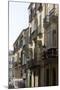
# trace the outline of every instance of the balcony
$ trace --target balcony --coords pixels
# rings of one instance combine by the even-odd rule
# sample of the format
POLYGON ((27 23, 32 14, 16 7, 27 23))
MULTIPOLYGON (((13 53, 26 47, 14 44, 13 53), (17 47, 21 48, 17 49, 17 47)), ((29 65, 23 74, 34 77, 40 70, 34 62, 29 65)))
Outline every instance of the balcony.
POLYGON ((55 14, 56 12, 54 7, 49 13, 49 15, 46 15, 43 22, 43 25, 46 30, 47 26, 48 28, 50 24, 53 23, 58 23, 58 16, 55 14))
POLYGON ((53 57, 59 56, 58 55, 58 50, 56 48, 52 48, 47 50, 47 54, 48 58, 53 57))
POLYGON ((44 60, 44 61, 49 63, 52 62, 57 62, 58 60, 58 52, 57 48, 51 48, 47 50, 42 53, 42 60, 44 60))
POLYGON ((31 58, 30 58, 28 62, 27 60, 27 68, 33 69, 31 68, 39 67, 40 65, 41 59, 40 50, 37 50, 40 48, 35 47, 34 50, 34 59, 32 59, 32 52, 31 54, 31 58), (38 51, 38 52, 37 53, 37 51, 38 51))
POLYGON ((34 59, 35 60, 31 59, 33 60, 29 60, 27 63, 27 68, 31 68, 29 69, 34 68, 36 67, 41 65, 40 64, 39 61, 38 61, 34 59))

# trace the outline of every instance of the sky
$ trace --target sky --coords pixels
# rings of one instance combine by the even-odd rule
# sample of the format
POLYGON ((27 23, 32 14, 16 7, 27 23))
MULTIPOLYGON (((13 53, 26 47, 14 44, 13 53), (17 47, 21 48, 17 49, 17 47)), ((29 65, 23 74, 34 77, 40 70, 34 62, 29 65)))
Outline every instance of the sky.
POLYGON ((30 3, 18 2, 9 2, 9 50, 13 50, 13 44, 19 35, 22 30, 28 27, 28 22, 29 20, 28 17, 29 19, 28 15, 29 17, 28 11, 28 7, 30 3))

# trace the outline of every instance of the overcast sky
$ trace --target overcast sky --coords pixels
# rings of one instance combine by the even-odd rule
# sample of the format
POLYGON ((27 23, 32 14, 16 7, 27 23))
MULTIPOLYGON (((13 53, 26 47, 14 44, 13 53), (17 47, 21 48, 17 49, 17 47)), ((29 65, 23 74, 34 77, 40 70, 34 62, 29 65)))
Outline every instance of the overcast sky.
POLYGON ((26 3, 22 2, 24 3, 20 2, 9 2, 9 49, 12 50, 13 50, 13 44, 19 35, 22 30, 28 27, 28 9, 29 3, 26 3))

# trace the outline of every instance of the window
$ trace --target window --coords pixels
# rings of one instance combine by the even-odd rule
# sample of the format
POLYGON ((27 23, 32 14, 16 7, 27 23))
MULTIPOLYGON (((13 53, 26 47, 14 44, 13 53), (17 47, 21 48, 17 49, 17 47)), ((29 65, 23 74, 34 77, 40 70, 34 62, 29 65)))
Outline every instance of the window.
POLYGON ((38 21, 37 17, 35 17, 35 21, 34 22, 35 26, 35 30, 36 30, 38 25, 38 21))
POLYGON ((32 48, 29 48, 29 52, 27 53, 29 53, 28 57, 30 58, 28 59, 32 59, 32 48))
POLYGON ((35 86, 35 70, 34 72, 34 88, 35 86))
POLYGON ((22 63, 24 66, 24 54, 21 56, 23 56, 22 59, 22 63))
POLYGON ((38 33, 42 32, 41 31, 41 27, 42 21, 41 23, 42 15, 39 16, 38 25, 39 23, 38 29, 38 33))
POLYGON ((57 44, 56 39, 56 30, 53 30, 53 46, 56 46, 56 42, 57 44))
POLYGON ((31 83, 32 79, 32 72, 30 72, 30 88, 32 85, 32 81, 31 83))
POLYGON ((25 65, 27 61, 26 60, 26 56, 24 54, 24 56, 25 61, 24 59, 25 63, 24 61, 25 65))
POLYGON ((52 47, 52 42, 53 44, 52 39, 52 32, 49 28, 49 32, 46 34, 48 35, 47 38, 48 39, 47 42, 47 46, 48 48, 52 47))
POLYGON ((30 41, 31 39, 31 29, 30 27, 29 37, 30 35, 30 41))
POLYGON ((47 15, 46 18, 46 22, 49 22, 49 15, 47 15))
POLYGON ((46 72, 46 86, 50 85, 49 84, 49 69, 47 69, 46 72))
POLYGON ((34 24, 34 19, 32 22, 32 28, 31 32, 32 34, 35 29, 34 24))
POLYGON ((45 4, 45 15, 49 14, 48 13, 48 4, 45 4))
POLYGON ((40 86, 40 69, 38 69, 38 86, 40 86))
POLYGON ((53 68, 52 75, 52 80, 53 78, 52 83, 54 85, 56 85, 56 72, 55 68, 53 68))
POLYGON ((23 52, 21 52, 21 64, 23 64, 23 60, 22 62, 23 58, 23 52))
POLYGON ((42 16, 40 14, 40 30, 41 28, 41 20, 42 16))
POLYGON ((32 29, 31 33, 33 33, 36 29, 37 31, 38 20, 37 22, 37 18, 36 16, 34 20, 33 18, 32 25, 32 29))
POLYGON ((33 8, 29 9, 29 22, 33 21, 32 20, 32 9, 33 8))

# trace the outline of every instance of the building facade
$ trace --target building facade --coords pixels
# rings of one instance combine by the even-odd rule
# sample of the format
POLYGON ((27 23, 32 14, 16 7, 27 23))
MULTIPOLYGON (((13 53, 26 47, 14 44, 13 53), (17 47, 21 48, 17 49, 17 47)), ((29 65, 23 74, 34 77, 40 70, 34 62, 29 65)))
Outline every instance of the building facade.
MULTIPOLYGON (((26 66, 27 58, 26 60, 27 56, 26 47, 28 40, 27 36, 28 38, 28 33, 27 35, 28 31, 28 28, 27 28, 23 30, 18 37, 15 42, 13 46, 14 46, 14 56, 15 60, 13 65, 14 71, 14 81, 20 81, 21 81, 21 78, 23 80, 24 78, 25 82, 26 85, 26 66)), ((15 86, 16 88, 20 87, 18 82, 17 83, 17 85, 15 82, 15 86)))
POLYGON ((32 55, 30 59, 27 64, 28 66, 28 87, 34 87, 47 86, 58 85, 58 11, 59 13, 58 8, 59 10, 58 5, 54 4, 49 4, 35 3, 31 3, 29 6, 28 11, 29 9, 29 23, 30 37, 31 43, 30 43, 32 54, 30 55, 32 55))
MULTIPOLYGON (((58 85, 58 20, 59 14, 58 12, 59 8, 58 4, 50 4, 46 3, 48 4, 40 3, 30 3, 29 8, 28 6, 29 16, 29 24, 28 28, 22 30, 22 31, 18 37, 13 45, 14 49, 14 54, 13 71, 13 77, 14 75, 13 79, 15 80, 19 80, 24 79, 25 83, 25 87, 34 87, 49 86, 53 86, 58 85)), ((17 84, 16 86, 18 86, 17 84)))

